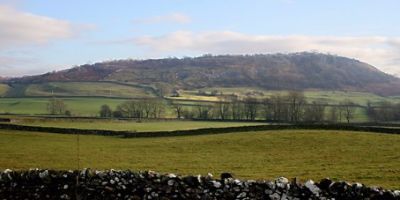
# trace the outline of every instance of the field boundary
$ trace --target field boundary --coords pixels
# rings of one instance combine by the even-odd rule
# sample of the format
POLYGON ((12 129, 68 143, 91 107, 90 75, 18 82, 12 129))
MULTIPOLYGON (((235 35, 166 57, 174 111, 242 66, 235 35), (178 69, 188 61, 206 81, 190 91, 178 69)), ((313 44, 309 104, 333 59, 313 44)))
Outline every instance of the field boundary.
POLYGON ((350 131, 369 132, 391 134, 400 134, 400 129, 396 128, 392 128, 369 126, 344 125, 326 124, 311 125, 309 124, 280 125, 266 125, 244 126, 234 127, 212 128, 204 128, 188 130, 160 131, 139 132, 125 131, 102 130, 90 129, 63 128, 53 127, 28 126, 4 123, 0 123, 0 129, 9 130, 14 130, 34 132, 56 133, 63 134, 95 135, 108 136, 127 138, 163 137, 182 136, 205 135, 229 133, 261 131, 276 130, 293 130, 297 129, 314 130, 331 130, 350 131))

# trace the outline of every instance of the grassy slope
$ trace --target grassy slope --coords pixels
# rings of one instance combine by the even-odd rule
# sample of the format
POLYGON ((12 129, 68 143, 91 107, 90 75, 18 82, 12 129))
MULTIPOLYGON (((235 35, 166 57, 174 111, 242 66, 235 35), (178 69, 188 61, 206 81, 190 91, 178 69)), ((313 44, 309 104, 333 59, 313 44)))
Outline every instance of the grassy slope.
POLYGON ((104 120, 63 120, 59 119, 49 120, 25 119, 17 122, 17 124, 38 126, 55 127, 72 128, 89 129, 112 130, 144 131, 161 131, 184 130, 204 128, 210 128, 243 126, 257 125, 261 125, 263 123, 239 122, 213 122, 191 121, 144 121, 139 123, 132 121, 126 122, 128 121, 104 120))
POLYGON ((1 97, 5 95, 9 88, 9 86, 5 84, 0 84, 0 97, 1 97))
MULTIPOLYGON (((95 169, 110 169, 156 170, 163 172, 174 172, 184 174, 203 174, 211 172, 216 174, 227 171, 233 172, 237 177, 253 179, 271 179, 279 176, 296 177, 303 179, 318 179, 326 177, 351 181, 357 181, 372 185, 377 185, 389 188, 400 188, 400 139, 399 135, 391 135, 368 133, 359 133, 332 131, 298 131, 279 131, 244 133, 198 136, 159 138, 126 139, 95 136, 80 136, 80 155, 81 167, 89 167, 95 169)), ((76 136, 40 133, 15 132, 0 130, 0 168, 26 169, 36 167, 43 168, 66 169, 76 168, 76 136)))
POLYGON ((34 84, 30 84, 27 88, 25 92, 25 96, 52 96, 53 94, 57 96, 102 96, 113 97, 136 98, 141 98, 154 97, 154 94, 142 88, 112 83, 102 82, 48 82, 50 83, 34 84))

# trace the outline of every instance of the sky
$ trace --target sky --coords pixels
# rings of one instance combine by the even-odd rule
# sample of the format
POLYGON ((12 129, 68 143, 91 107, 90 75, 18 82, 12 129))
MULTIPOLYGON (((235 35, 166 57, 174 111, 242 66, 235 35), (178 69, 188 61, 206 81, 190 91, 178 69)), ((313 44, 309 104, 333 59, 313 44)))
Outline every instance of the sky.
POLYGON ((332 1, 310 0, 205 0, 198 1, 184 0, 151 0, 145 1, 123 0, 39 0, 0 0, 0 76, 20 76, 37 74, 64 69, 83 64, 120 59, 138 59, 195 56, 206 54, 252 54, 287 53, 308 51, 332 54, 354 58, 370 64, 387 73, 400 76, 400 11, 400 0, 338 0, 332 1))

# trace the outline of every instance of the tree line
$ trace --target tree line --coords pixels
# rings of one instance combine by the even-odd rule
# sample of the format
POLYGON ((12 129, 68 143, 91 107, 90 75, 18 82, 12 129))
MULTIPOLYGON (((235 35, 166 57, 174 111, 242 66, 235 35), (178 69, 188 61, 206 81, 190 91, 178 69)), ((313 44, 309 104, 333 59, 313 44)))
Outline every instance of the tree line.
POLYGON ((366 111, 368 116, 372 121, 377 122, 382 122, 399 121, 400 119, 400 103, 395 104, 387 101, 383 101, 385 102, 379 102, 374 105, 370 102, 367 103, 367 106, 366 111))
POLYGON ((302 92, 290 92, 285 95, 275 95, 268 98, 258 99, 251 97, 247 97, 243 99, 234 96, 226 97, 215 103, 191 106, 191 108, 178 104, 173 105, 177 118, 195 119, 246 120, 248 121, 261 120, 298 123, 299 122, 322 122, 326 121, 335 122, 347 121, 349 124, 354 118, 357 106, 356 104, 349 100, 345 100, 337 105, 329 105, 323 102, 313 101, 309 103, 302 92))
MULTIPOLYGON (((211 103, 201 103, 193 105, 184 105, 176 103, 167 104, 161 99, 130 100, 117 105, 114 110, 108 105, 102 105, 99 111, 99 116, 105 118, 135 118, 139 119, 154 118, 165 118, 167 109, 174 112, 177 119, 227 120, 241 120, 252 121, 259 120, 296 123, 303 122, 315 123, 328 122, 345 122, 349 123, 353 121, 358 107, 360 106, 349 100, 345 100, 334 105, 316 101, 308 101, 302 92, 297 92, 293 91, 283 95, 278 94, 261 99, 252 97, 241 98, 237 96, 223 96, 217 102, 211 103)), ((390 102, 372 103, 368 102, 365 109, 367 115, 371 121, 378 122, 396 121, 400 120, 400 104, 395 104, 390 102)), ((71 113, 62 99, 51 98, 47 105, 48 113, 54 115, 71 115, 71 113)))
POLYGON ((115 117, 116 118, 136 118, 140 119, 145 118, 162 118, 165 112, 165 105, 163 101, 156 99, 147 99, 143 100, 133 100, 127 101, 117 106, 114 111, 107 105, 102 105, 99 112, 100 117, 107 118, 115 117))

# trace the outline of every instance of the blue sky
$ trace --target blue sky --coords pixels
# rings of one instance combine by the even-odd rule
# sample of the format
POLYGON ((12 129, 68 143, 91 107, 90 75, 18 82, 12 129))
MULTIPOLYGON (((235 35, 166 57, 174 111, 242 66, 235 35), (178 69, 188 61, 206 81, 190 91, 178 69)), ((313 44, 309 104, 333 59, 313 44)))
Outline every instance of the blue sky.
POLYGON ((398 22, 400 3, 394 0, 371 1, 373 0, 336 1, 302 0, 233 0, 229 1, 213 0, 192 1, 186 0, 160 0, 138 1, 119 0, 111 1, 87 0, 83 1, 71 0, 0 0, 0 76, 16 76, 34 74, 63 69, 76 65, 113 59, 136 58, 158 58, 174 56, 198 56, 206 53, 221 54, 284 53, 303 51, 315 51, 351 57, 367 62, 388 73, 400 75, 400 27, 398 22))

